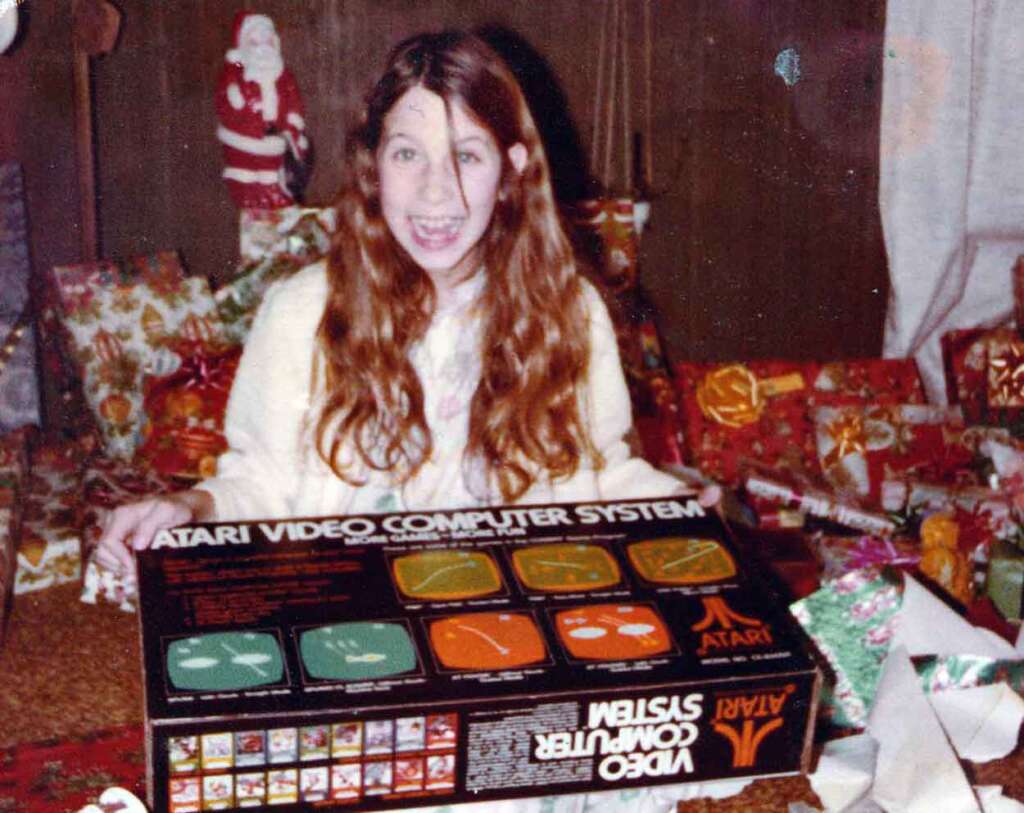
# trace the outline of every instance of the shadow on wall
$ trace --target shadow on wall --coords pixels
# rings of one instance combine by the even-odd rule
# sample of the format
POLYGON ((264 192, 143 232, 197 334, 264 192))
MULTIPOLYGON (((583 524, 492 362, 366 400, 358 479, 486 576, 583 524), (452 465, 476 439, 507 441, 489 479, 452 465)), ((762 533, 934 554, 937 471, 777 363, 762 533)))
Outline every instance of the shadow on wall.
POLYGON ((593 191, 593 183, 589 173, 576 126, 569 114, 569 103, 559 81, 547 62, 520 34, 501 26, 492 25, 479 28, 474 32, 488 43, 509 65, 521 86, 536 123, 548 156, 556 199, 563 205, 577 201, 593 191))

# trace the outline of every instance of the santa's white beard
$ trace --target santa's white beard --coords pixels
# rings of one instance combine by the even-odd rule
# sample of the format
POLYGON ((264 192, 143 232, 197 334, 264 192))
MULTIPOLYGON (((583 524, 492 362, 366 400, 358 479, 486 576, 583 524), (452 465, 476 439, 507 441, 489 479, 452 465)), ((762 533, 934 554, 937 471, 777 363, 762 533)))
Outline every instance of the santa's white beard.
POLYGON ((280 51, 272 46, 257 46, 242 49, 240 54, 244 80, 254 82, 260 86, 262 106, 261 112, 264 121, 271 122, 276 120, 278 115, 278 98, 276 82, 283 72, 284 64, 280 51))

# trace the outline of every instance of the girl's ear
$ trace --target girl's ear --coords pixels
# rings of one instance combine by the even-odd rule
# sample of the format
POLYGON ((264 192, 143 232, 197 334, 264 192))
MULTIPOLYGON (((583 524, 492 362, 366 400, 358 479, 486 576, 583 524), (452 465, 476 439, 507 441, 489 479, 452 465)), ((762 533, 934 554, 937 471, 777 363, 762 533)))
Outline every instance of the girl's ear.
POLYGON ((521 143, 517 142, 508 149, 508 155, 511 163, 518 174, 521 174, 525 168, 528 155, 525 146, 521 143))

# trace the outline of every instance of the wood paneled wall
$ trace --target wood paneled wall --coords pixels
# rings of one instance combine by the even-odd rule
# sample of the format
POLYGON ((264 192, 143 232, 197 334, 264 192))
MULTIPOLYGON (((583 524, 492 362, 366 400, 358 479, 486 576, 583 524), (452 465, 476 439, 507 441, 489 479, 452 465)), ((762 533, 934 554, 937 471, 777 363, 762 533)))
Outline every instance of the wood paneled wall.
MULTIPOLYGON (((877 203, 877 165, 884 0, 844 3, 798 0, 650 0, 654 31, 652 65, 653 216, 642 245, 642 284, 659 312, 662 330, 672 358, 721 359, 744 357, 837 358, 878 353, 887 290, 885 260, 877 203), (790 86, 774 71, 776 56, 787 47, 799 55, 801 78, 790 86)), ((222 281, 236 261, 237 217, 221 181, 213 93, 235 11, 246 6, 272 15, 281 29, 286 58, 303 90, 317 159, 308 198, 315 203, 329 201, 337 185, 346 127, 392 44, 418 30, 487 26, 524 70, 552 149, 561 195, 581 193, 589 154, 604 0, 266 0, 257 4, 240 0, 117 0, 125 18, 117 50, 95 64, 101 239, 107 257, 172 247, 180 249, 191 269, 222 281)), ((645 0, 624 0, 630 18, 633 128, 644 125, 641 30, 645 0)), ((55 206, 69 196, 70 176, 55 173, 51 190, 55 206)), ((612 175, 622 177, 620 149, 616 148, 612 175)))

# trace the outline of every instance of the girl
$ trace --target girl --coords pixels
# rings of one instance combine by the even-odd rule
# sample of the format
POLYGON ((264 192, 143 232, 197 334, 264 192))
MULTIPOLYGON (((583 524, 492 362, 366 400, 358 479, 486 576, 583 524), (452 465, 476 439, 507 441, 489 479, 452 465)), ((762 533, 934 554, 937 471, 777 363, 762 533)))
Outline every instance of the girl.
POLYGON ((677 480, 632 457, 623 438, 630 426, 630 407, 610 319, 596 291, 579 275, 553 199, 546 157, 520 88, 508 68, 480 39, 450 32, 412 37, 393 51, 387 69, 370 94, 362 124, 350 139, 345 183, 337 205, 340 227, 329 258, 272 287, 257 315, 234 384, 224 424, 230 449, 220 458, 217 475, 191 490, 122 507, 112 514, 100 544, 100 563, 131 574, 133 549, 146 547, 161 528, 191 521, 234 520, 657 496, 688 491, 677 480))

